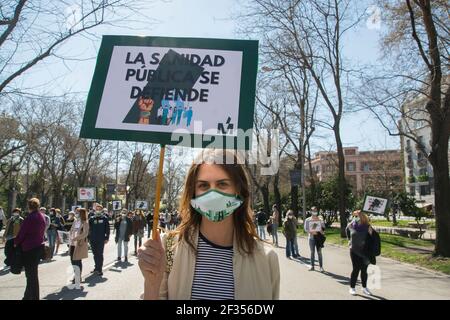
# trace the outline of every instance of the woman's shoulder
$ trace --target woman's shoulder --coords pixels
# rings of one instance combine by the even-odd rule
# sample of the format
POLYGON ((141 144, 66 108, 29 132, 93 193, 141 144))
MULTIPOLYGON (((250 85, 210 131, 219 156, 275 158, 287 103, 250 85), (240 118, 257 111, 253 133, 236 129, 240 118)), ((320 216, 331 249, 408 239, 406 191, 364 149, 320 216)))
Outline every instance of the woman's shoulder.
POLYGON ((272 258, 274 257, 278 259, 278 255, 277 254, 273 248, 272 244, 271 244, 268 242, 258 239, 256 239, 255 254, 264 256, 268 258, 272 258))

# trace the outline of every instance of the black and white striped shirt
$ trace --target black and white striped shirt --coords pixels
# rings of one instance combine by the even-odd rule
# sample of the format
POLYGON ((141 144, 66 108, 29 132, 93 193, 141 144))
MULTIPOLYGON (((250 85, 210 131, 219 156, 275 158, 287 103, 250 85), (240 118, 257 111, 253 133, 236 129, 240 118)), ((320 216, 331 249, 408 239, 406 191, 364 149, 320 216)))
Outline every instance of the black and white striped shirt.
POLYGON ((233 263, 233 247, 224 247, 213 244, 199 232, 198 247, 197 246, 198 253, 196 263, 191 295, 191 300, 227 300, 234 299, 234 286, 233 263))

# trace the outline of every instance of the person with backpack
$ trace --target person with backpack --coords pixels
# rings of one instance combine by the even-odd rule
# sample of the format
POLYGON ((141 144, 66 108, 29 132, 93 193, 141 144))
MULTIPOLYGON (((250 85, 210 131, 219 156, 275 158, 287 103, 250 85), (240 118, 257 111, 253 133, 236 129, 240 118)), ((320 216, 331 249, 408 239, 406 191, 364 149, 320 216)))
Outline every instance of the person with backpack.
POLYGON ((267 221, 267 217, 265 212, 260 209, 256 216, 257 225, 258 229, 258 234, 261 239, 266 240, 265 228, 266 228, 267 221))
POLYGON ((315 269, 315 253, 317 249, 318 258, 319 262, 320 272, 324 272, 323 265, 322 247, 318 242, 321 237, 319 239, 319 233, 323 236, 325 228, 324 222, 320 219, 318 215, 318 211, 316 207, 311 207, 311 216, 305 220, 304 226, 304 230, 308 235, 308 240, 311 254, 310 259, 311 264, 308 270, 313 272, 315 269))
POLYGON ((361 280, 363 289, 363 293, 370 296, 372 294, 367 287, 367 280, 368 278, 367 269, 370 262, 370 255, 367 249, 367 239, 373 232, 369 219, 365 213, 361 212, 361 210, 357 210, 353 212, 354 220, 347 225, 346 230, 347 237, 349 240, 350 254, 353 270, 352 268, 349 293, 352 295, 356 295, 355 289, 359 273, 361 273, 361 280))
POLYGON ((280 284, 280 272, 277 254, 271 246, 258 238, 256 228, 252 220, 251 197, 249 179, 244 167, 236 154, 226 150, 205 150, 195 159, 188 172, 180 201, 182 221, 177 230, 164 234, 161 240, 158 231, 154 240, 148 240, 138 251, 139 266, 144 277, 144 299, 203 300, 273 300, 279 298, 280 284))

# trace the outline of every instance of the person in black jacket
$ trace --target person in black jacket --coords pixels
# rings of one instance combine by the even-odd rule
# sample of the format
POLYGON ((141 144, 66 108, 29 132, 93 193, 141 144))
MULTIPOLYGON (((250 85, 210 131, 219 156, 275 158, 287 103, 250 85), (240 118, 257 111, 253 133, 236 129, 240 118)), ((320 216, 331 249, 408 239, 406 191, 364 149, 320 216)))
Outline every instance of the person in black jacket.
POLYGON ((349 241, 350 251, 350 255, 353 269, 351 275, 350 287, 349 292, 352 296, 357 294, 355 288, 359 274, 361 272, 361 281, 363 289, 363 293, 367 295, 371 295, 371 293, 367 287, 367 280, 368 278, 367 269, 370 262, 369 252, 367 250, 367 239, 369 239, 373 233, 373 229, 370 225, 369 217, 359 210, 353 211, 354 220, 347 225, 346 232, 349 241))
POLYGON ((118 245, 118 257, 117 261, 121 263, 122 251, 122 242, 124 249, 124 261, 128 263, 128 245, 130 238, 132 234, 132 221, 127 215, 127 209, 123 209, 120 217, 117 218, 114 226, 115 230, 115 241, 118 245))
POLYGON ((104 258, 104 246, 109 242, 110 228, 108 218, 104 213, 102 205, 96 205, 96 214, 89 219, 89 238, 90 244, 94 257, 95 269, 91 272, 101 276, 103 274, 102 270, 104 258))

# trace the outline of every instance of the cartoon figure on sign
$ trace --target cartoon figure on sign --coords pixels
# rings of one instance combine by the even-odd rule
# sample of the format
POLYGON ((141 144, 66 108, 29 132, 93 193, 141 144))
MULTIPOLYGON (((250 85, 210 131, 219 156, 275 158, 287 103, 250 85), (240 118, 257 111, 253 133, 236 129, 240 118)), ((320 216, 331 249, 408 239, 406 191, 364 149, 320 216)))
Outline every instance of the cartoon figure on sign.
POLYGON ((371 211, 377 211, 377 209, 379 209, 383 203, 378 199, 374 199, 371 204, 368 210, 371 211))
POLYGON ((191 122, 192 116, 193 114, 192 107, 189 107, 189 110, 185 111, 186 113, 187 123, 187 127, 189 127, 191 122))
POLYGON ((149 121, 150 113, 153 107, 154 103, 154 101, 149 97, 145 97, 141 96, 138 101, 138 104, 140 112, 139 124, 149 124, 149 121))

